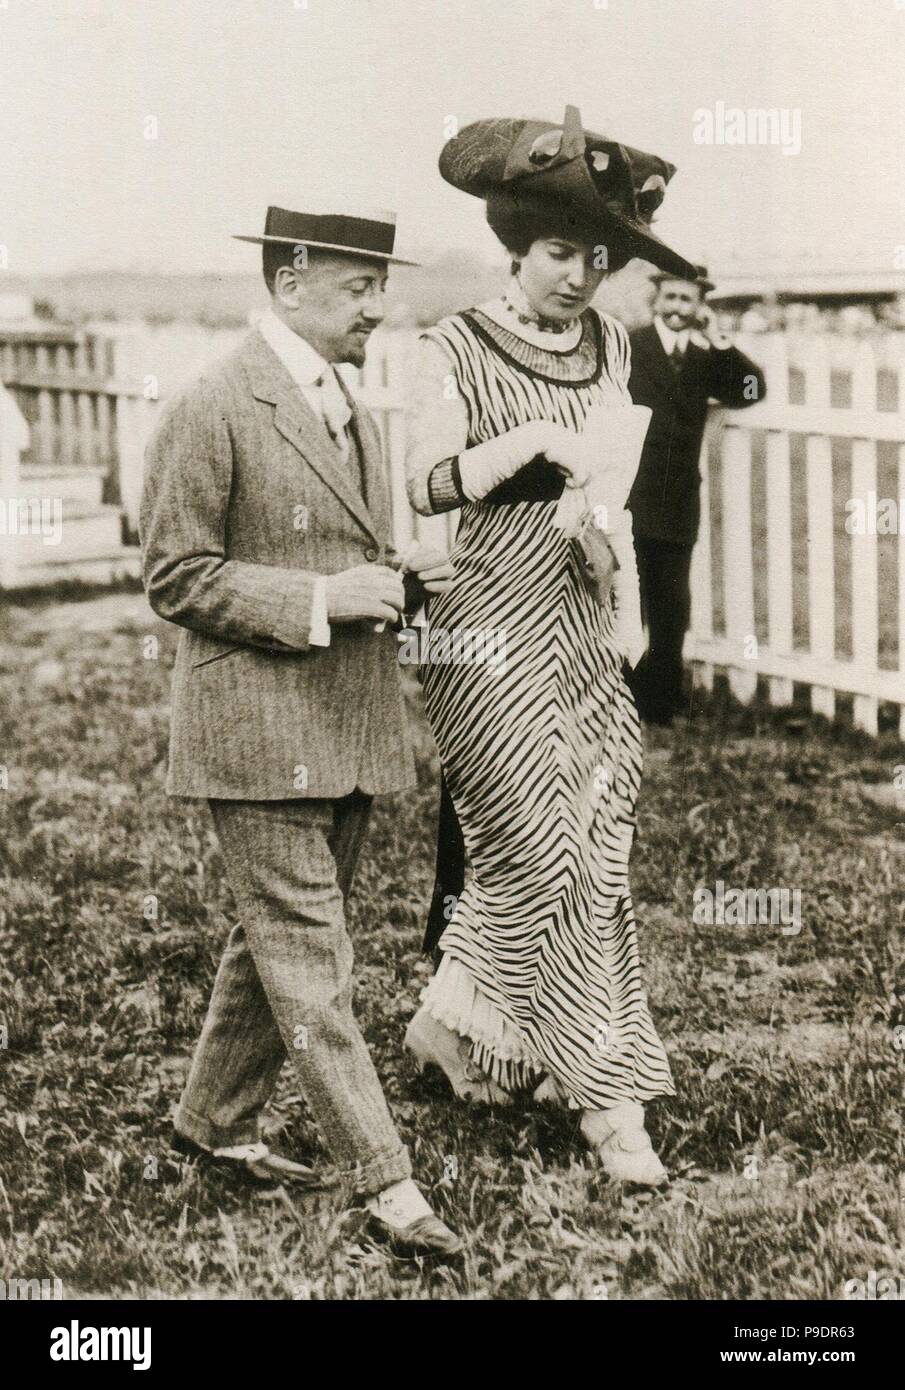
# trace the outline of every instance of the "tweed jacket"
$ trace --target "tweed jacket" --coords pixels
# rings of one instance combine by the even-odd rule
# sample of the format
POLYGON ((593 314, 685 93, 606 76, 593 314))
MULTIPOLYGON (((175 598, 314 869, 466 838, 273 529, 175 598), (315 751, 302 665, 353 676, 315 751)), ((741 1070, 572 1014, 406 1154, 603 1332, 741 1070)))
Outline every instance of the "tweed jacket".
POLYGON ((154 612, 182 628, 173 673, 168 792, 173 796, 247 800, 341 797, 357 789, 367 793, 393 792, 414 784, 394 635, 366 621, 332 625, 330 646, 308 646, 314 578, 368 562, 385 562, 391 549, 390 505, 377 428, 369 413, 350 398, 352 459, 344 462, 325 427, 261 334, 253 330, 236 349, 168 407, 148 445, 140 524, 145 589, 154 612))
POLYGON ((733 409, 742 409, 766 398, 766 384, 760 368, 735 347, 706 350, 689 342, 679 374, 674 375, 656 327, 652 324, 631 334, 631 366, 629 390, 633 403, 650 406, 653 411, 639 469, 628 500, 636 537, 694 545, 700 521, 700 455, 709 399, 714 399, 733 409))

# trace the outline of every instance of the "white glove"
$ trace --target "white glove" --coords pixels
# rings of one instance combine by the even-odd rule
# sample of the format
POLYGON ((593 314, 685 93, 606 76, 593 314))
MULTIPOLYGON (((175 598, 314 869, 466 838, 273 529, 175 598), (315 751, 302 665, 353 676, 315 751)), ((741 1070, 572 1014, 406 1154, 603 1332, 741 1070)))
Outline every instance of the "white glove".
POLYGON ((543 454, 566 474, 567 487, 582 486, 587 478, 588 467, 580 436, 564 427, 546 421, 536 420, 520 425, 493 439, 467 449, 459 455, 459 470, 463 493, 472 501, 480 500, 500 484, 510 478, 539 454, 543 454))

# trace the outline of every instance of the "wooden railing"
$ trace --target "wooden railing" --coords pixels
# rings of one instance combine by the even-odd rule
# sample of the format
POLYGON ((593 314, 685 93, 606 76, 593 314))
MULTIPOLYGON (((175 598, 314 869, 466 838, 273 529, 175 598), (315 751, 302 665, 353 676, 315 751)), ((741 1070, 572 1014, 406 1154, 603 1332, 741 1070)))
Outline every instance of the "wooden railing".
POLYGON ((122 435, 118 413, 119 400, 136 390, 115 379, 115 338, 50 326, 41 329, 9 331, 0 335, 0 379, 13 395, 31 430, 30 450, 23 464, 26 468, 96 473, 105 478, 105 501, 120 501, 118 466, 122 435))

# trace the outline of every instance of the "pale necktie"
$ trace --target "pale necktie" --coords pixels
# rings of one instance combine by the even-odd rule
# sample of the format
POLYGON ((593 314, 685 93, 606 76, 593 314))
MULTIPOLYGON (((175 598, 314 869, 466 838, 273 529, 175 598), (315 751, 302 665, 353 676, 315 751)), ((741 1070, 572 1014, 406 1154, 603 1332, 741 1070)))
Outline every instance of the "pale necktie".
POLYGON ((350 449, 347 428, 352 412, 345 394, 342 389, 332 366, 327 366, 319 381, 324 422, 329 433, 344 460, 348 460, 350 449))

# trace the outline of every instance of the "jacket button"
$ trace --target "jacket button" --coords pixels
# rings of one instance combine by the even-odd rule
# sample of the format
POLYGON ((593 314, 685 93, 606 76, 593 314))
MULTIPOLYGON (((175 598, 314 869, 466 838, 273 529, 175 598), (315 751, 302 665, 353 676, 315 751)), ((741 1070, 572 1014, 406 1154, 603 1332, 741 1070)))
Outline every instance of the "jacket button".
POLYGON ((372 547, 368 547, 365 552, 365 559, 370 562, 377 561, 379 557, 379 549, 372 547))

